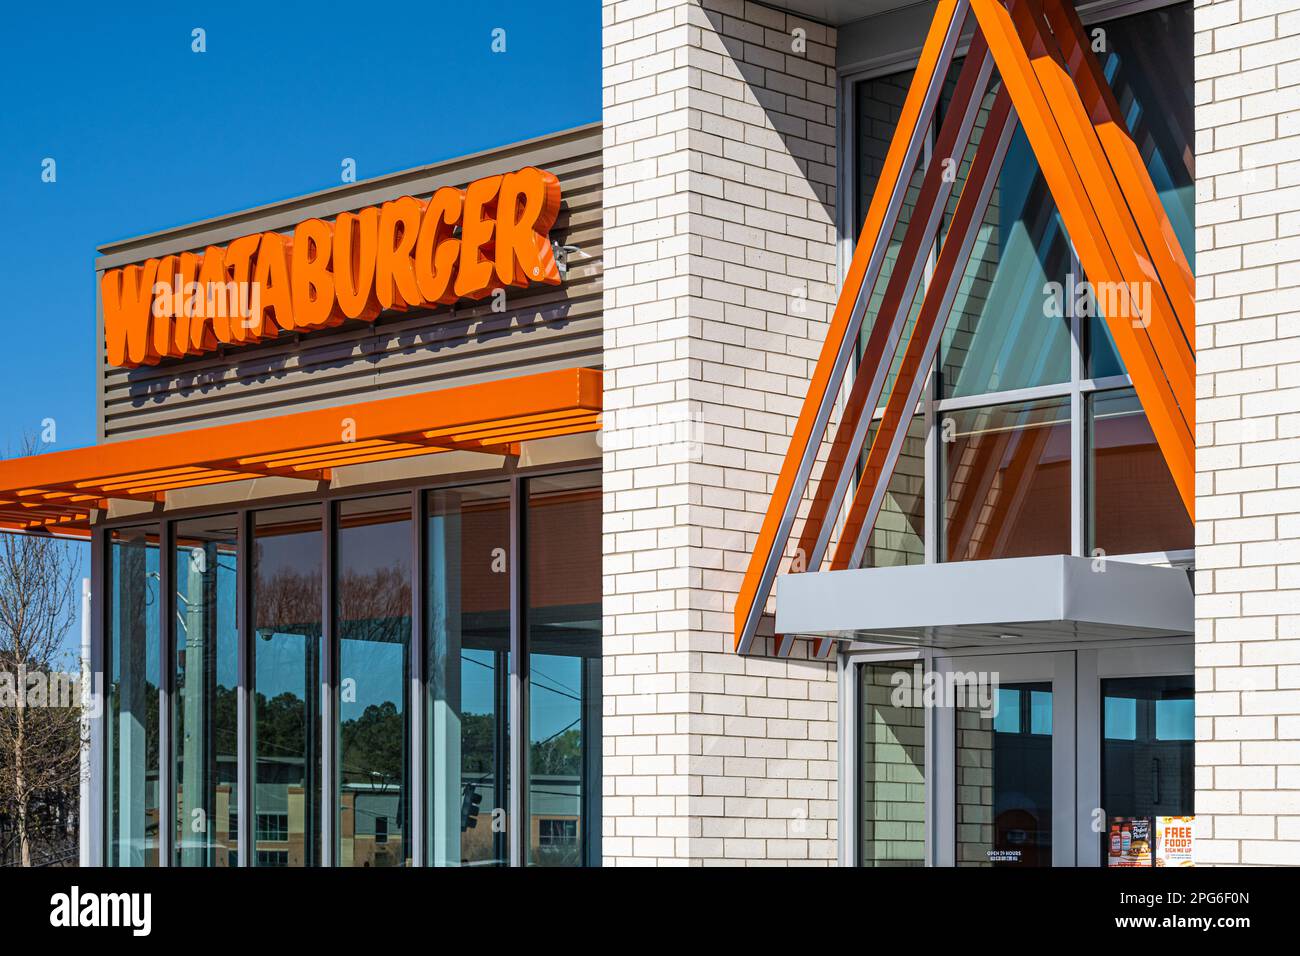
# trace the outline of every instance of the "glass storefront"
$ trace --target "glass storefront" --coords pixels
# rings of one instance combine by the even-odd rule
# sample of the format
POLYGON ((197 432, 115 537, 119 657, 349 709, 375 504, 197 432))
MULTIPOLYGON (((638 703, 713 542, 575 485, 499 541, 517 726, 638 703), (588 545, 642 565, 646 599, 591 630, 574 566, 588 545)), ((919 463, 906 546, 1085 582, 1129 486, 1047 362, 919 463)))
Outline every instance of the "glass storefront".
POLYGON ((232 514, 177 522, 172 547, 174 567, 174 678, 172 700, 172 766, 177 795, 173 860, 180 866, 229 866, 237 860, 238 846, 236 827, 239 811, 237 779, 238 731, 238 656, 237 597, 239 566, 237 518, 232 514))
POLYGON ((500 482, 463 488, 428 491, 426 498, 426 629, 428 682, 429 860, 435 866, 506 866, 509 862, 508 790, 510 765, 509 720, 511 624, 511 484, 500 482))
POLYGON ((984 648, 909 652, 906 660, 879 650, 854 653, 851 663, 854 722, 850 729, 857 763, 850 776, 855 864, 866 867, 934 865, 989 868, 1069 866, 1178 866, 1190 851, 1195 813, 1195 738, 1193 643, 1188 639, 1086 645, 1060 651, 1029 647, 1013 653, 986 654, 984 648))
POLYGON ((600 824, 601 678, 601 480, 599 472, 580 472, 282 506, 102 531, 108 695, 105 725, 107 864, 192 866, 598 865, 600 824), (172 560, 160 566, 161 543, 169 542, 172 560))
POLYGON ((535 479, 528 482, 526 587, 527 593, 529 743, 528 748, 529 863, 541 866, 572 866, 599 859, 600 748, 590 744, 601 739, 601 538, 602 506, 599 475, 580 474, 535 479))
POLYGON ((110 531, 105 537, 104 631, 107 639, 105 712, 107 809, 105 833, 107 865, 157 866, 160 849, 159 763, 160 755, 160 636, 161 606, 159 530, 156 525, 110 531))
POLYGON ((313 505, 256 512, 253 518, 251 604, 253 627, 250 654, 252 660, 253 854, 248 863, 260 866, 310 866, 321 861, 322 725, 324 629, 322 623, 322 507, 313 505))
POLYGON ((340 866, 371 867, 397 866, 409 863, 409 701, 412 595, 411 497, 404 494, 340 502, 338 507, 335 606, 335 625, 338 636, 337 834, 340 866))

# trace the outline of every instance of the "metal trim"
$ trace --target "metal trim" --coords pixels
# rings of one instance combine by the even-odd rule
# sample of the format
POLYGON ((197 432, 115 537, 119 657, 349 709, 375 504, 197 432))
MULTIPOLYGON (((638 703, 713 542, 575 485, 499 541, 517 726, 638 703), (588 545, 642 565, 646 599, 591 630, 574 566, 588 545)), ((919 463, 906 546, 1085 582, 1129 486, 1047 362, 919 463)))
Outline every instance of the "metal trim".
POLYGON ((411 543, 411 625, 410 629, 408 722, 410 726, 408 775, 410 792, 407 797, 409 831, 406 835, 408 850, 407 857, 413 867, 429 866, 426 853, 427 805, 427 701, 426 680, 427 674, 425 620, 427 594, 426 573, 427 538, 426 499, 424 492, 412 490, 411 514, 412 526, 411 543))
POLYGON ((512 867, 527 866, 526 841, 528 837, 527 808, 528 767, 527 754, 529 732, 527 724, 528 709, 527 610, 525 503, 526 486, 523 477, 511 476, 510 527, 510 552, 508 556, 510 576, 509 748, 510 768, 508 787, 509 860, 512 867))
MULTIPOLYGON (((887 286, 868 347, 879 345, 879 356, 863 356, 869 362, 876 358, 865 379, 861 363, 854 377, 854 386, 846 403, 800 541, 800 547, 807 549, 806 570, 819 571, 854 473, 907 320, 910 306, 928 264, 928 251, 937 236, 939 225, 955 183, 942 175, 942 167, 929 163, 897 260, 887 286), (822 493, 830 478, 829 494, 822 493)), ((982 40, 976 40, 983 53, 978 62, 968 59, 959 76, 958 92, 966 97, 963 104, 954 103, 939 134, 940 140, 953 139, 948 146, 954 157, 965 154, 993 68, 992 57, 982 40)), ((928 154, 930 133, 925 131, 928 154)))
POLYGON ((236 861, 239 868, 252 866, 254 776, 253 767, 252 717, 253 687, 252 655, 255 631, 250 616, 253 535, 251 510, 243 509, 237 512, 237 554, 239 563, 236 576, 237 656, 237 800, 236 861))
MULTIPOLYGON (((756 635, 805 490, 848 365, 856 352, 857 339, 865 311, 888 249, 882 238, 893 232, 924 137, 916 135, 918 130, 928 129, 970 7, 970 0, 949 0, 947 25, 940 34, 942 12, 936 15, 926 45, 937 43, 935 67, 927 78, 912 130, 896 129, 891 154, 901 135, 907 135, 899 170, 880 216, 881 228, 865 264, 862 282, 852 294, 853 298, 842 339, 836 349, 827 338, 822 355, 832 359, 826 385, 815 401, 811 392, 807 395, 786 460, 795 450, 794 442, 800 441, 805 410, 813 409, 808 435, 804 437, 790 487, 786 492, 771 540, 765 543, 767 518, 751 558, 750 569, 759 558, 757 581, 749 596, 750 585, 743 581, 736 609, 736 651, 746 654, 756 635)), ((841 289, 841 303, 848 290, 841 289)), ((873 218, 869 212, 865 230, 873 218)), ((778 477, 778 491, 783 480, 778 477)))
MULTIPOLYGON (((862 499, 863 484, 859 484, 831 567, 844 567, 843 558, 849 556, 848 566, 859 566, 899 455, 909 430, 901 425, 903 415, 912 415, 925 383, 922 370, 932 365, 945 329, 948 316, 991 196, 998 183, 999 174, 1017 124, 1016 113, 1005 90, 998 95, 989 119, 990 127, 997 121, 997 114, 1003 111, 1002 128, 996 131, 996 139, 988 139, 991 130, 987 128, 980 145, 991 144, 985 170, 980 174, 982 148, 977 154, 968 176, 979 176, 968 219, 962 220, 966 187, 954 216, 953 227, 961 226, 961 233, 954 237, 951 230, 940 253, 940 261, 935 271, 940 278, 940 289, 931 284, 927 289, 913 340, 928 318, 930 327, 921 349, 914 353, 909 339, 903 366, 905 371, 910 356, 916 359, 916 371, 899 407, 886 410, 886 418, 893 412, 898 421, 892 432, 879 475, 865 474, 864 480, 871 479, 870 498, 862 499), (950 258, 948 253, 953 239, 958 240, 950 258)), ((875 459, 875 440, 867 460, 875 459)))
POLYGON ((174 529, 172 521, 163 519, 160 523, 159 546, 159 612, 162 618, 159 624, 159 651, 160 657, 159 698, 158 855, 160 868, 174 865, 175 805, 174 757, 172 742, 173 728, 174 669, 176 629, 175 616, 176 611, 174 573, 174 529))
POLYGON ((337 827, 338 803, 338 757, 336 719, 338 708, 338 659, 336 638, 334 581, 335 577, 337 501, 325 501, 321 507, 322 527, 322 618, 320 700, 321 763, 319 777, 319 811, 321 817, 319 866, 336 867, 339 854, 337 827))

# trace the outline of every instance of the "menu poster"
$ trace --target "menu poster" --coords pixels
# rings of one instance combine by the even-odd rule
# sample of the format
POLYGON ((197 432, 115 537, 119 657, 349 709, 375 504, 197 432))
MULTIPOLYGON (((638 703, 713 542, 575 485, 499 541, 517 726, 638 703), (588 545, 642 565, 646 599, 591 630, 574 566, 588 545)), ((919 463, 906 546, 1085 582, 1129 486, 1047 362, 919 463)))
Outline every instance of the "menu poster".
POLYGON ((1156 818, 1156 847, 1155 863, 1156 867, 1189 867, 1194 866, 1192 851, 1194 840, 1194 816, 1161 816, 1156 818))
POLYGON ((1110 822, 1109 845, 1107 867, 1151 867, 1153 858, 1152 849, 1152 819, 1148 817, 1111 817, 1110 822))

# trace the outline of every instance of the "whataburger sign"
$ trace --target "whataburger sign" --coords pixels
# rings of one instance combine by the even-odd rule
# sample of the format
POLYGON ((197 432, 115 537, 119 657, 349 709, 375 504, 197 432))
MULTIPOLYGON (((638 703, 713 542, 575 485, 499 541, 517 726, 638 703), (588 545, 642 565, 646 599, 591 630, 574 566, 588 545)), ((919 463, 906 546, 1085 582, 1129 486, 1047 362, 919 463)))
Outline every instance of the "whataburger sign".
POLYGON ((183 252, 104 272, 101 289, 108 364, 127 368, 213 351, 223 344, 244 345, 275 338, 283 331, 301 332, 333 327, 347 320, 373 321, 381 312, 485 298, 499 288, 562 281, 547 237, 560 208, 561 190, 557 176, 531 166, 517 171, 478 179, 464 188, 442 187, 426 201, 408 196, 338 216, 331 222, 315 218, 299 223, 289 235, 271 231, 244 236, 224 246, 208 246, 203 253, 183 252))

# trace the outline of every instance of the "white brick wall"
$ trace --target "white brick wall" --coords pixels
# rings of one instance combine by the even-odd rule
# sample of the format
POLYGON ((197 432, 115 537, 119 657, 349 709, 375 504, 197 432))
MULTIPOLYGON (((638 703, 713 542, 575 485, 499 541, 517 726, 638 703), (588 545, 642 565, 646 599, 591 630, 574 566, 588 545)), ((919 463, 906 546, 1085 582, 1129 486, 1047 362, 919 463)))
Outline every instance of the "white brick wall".
POLYGON ((606 864, 828 863, 835 859, 835 666, 807 660, 736 656, 731 650, 733 601, 835 300, 835 110, 834 31, 743 0, 604 0, 605 252, 605 592, 604 855, 606 864))
POLYGON ((1300 0, 1197 0, 1195 10, 1197 167, 1198 380, 1197 429, 1197 852, 1199 864, 1300 865, 1300 309, 1296 306, 1300 288, 1300 0))

